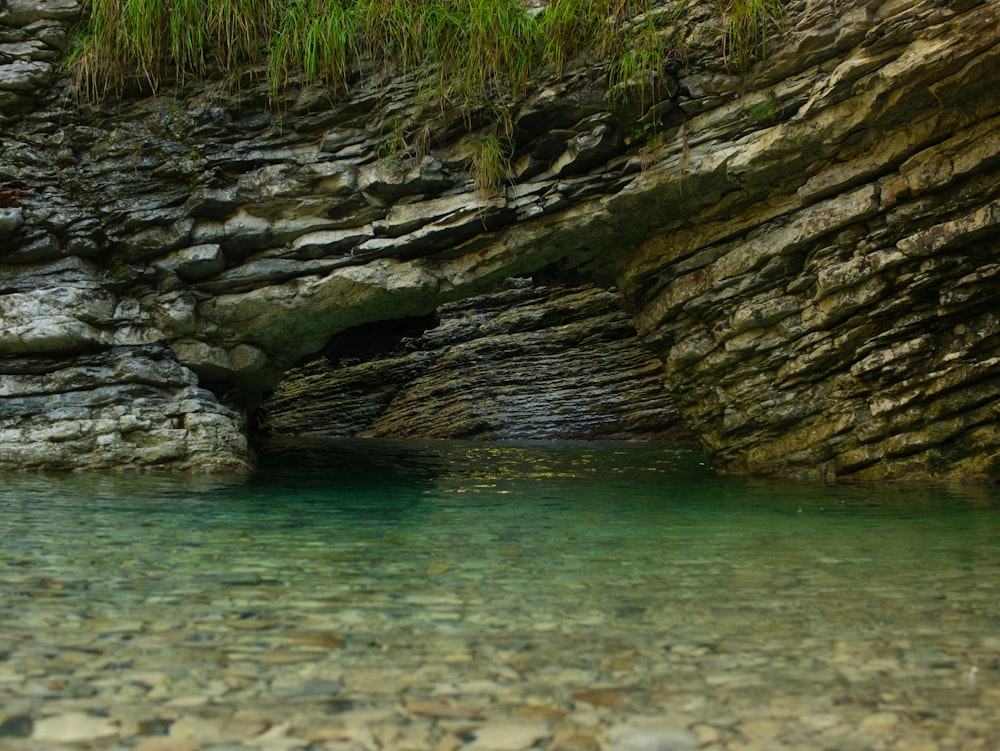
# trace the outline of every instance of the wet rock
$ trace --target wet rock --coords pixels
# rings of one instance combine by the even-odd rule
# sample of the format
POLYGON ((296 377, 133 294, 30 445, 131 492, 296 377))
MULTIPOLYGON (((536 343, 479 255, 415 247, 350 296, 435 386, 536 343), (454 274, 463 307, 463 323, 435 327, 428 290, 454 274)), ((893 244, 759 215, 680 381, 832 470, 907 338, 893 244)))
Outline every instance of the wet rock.
POLYGON ((604 164, 625 151, 625 140, 617 125, 600 116, 589 130, 573 135, 566 143, 565 151, 554 160, 551 172, 560 177, 582 173, 604 164))
POLYGON ((4 719, 0 724, 0 738, 24 738, 28 737, 32 734, 33 726, 32 718, 28 715, 13 715, 4 719))
POLYGON ((180 718, 172 724, 169 731, 171 739, 182 740, 190 740, 208 744, 220 743, 230 738, 227 732, 228 725, 225 717, 187 715, 180 718))
POLYGON ((75 20, 80 12, 80 0, 5 0, 4 6, 0 11, 0 20, 3 24, 18 27, 23 27, 41 20, 75 20))
POLYGON ((3 330, 0 334, 0 356, 30 353, 59 352, 89 350, 114 343, 115 296, 97 279, 51 284, 35 289, 8 287, 0 293, 0 316, 4 321, 3 330))
POLYGON ((600 751, 600 744, 592 733, 575 729, 563 729, 556 732, 546 747, 546 751, 600 751))
POLYGON ((0 209, 0 237, 11 235, 22 226, 24 221, 22 208, 16 207, 5 207, 0 209))
POLYGON ((453 187, 456 182, 456 178, 448 174, 439 160, 431 156, 425 156, 415 164, 407 157, 383 159, 360 169, 357 182, 357 188, 377 202, 391 203, 395 199, 410 195, 435 194, 453 187))
POLYGON ((274 723, 268 715, 252 710, 242 710, 236 712, 226 723, 223 730, 226 735, 241 738, 252 738, 260 735, 269 729, 274 723))
POLYGON ((453 704, 415 699, 405 699, 404 704, 407 711, 415 715, 438 718, 453 719, 482 719, 482 713, 474 709, 453 704))
POLYGON ((286 699, 309 699, 326 698, 340 693, 343 687, 341 683, 329 680, 310 680, 303 684, 274 691, 275 697, 286 699))
POLYGON ((686 728, 666 720, 652 719, 645 719, 613 727, 609 732, 608 751, 681 751, 698 747, 700 742, 697 735, 686 728))
POLYGON ((157 262, 157 266, 169 270, 190 281, 196 281, 212 276, 221 272, 224 266, 224 257, 219 244, 206 244, 191 247, 177 251, 157 262))
POLYGON ((604 689, 588 689, 573 693, 571 697, 574 701, 587 703, 595 707, 604 707, 612 709, 622 709, 627 708, 628 704, 625 692, 620 690, 604 689))
POLYGON ((113 347, 97 354, 63 358, 29 357, 0 359, 0 469, 36 469, 154 467, 225 469, 245 469, 248 449, 240 414, 221 405, 213 394, 197 387, 195 375, 176 361, 169 349, 161 345, 113 347))
POLYGON ((183 738, 151 738, 141 741, 132 751, 201 751, 203 747, 201 743, 195 739, 183 738))
POLYGON ((475 728, 473 732, 474 742, 463 747, 469 751, 521 751, 535 746, 552 734, 546 723, 526 721, 493 721, 475 728))
POLYGON ((876 735, 883 735, 896 729, 899 724, 899 718, 897 714, 892 712, 880 712, 867 717, 860 725, 860 729, 864 732, 876 735))
POLYGON ((70 712, 65 714, 49 717, 44 717, 35 721, 30 738, 36 741, 59 743, 82 743, 117 736, 119 732, 119 723, 107 717, 80 712, 70 712))

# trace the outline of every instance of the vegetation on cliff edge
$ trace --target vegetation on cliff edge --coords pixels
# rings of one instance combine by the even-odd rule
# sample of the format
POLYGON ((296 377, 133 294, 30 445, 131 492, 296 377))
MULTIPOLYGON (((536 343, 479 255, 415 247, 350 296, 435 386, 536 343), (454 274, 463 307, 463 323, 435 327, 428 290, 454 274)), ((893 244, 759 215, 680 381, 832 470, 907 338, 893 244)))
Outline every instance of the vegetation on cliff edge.
MULTIPOLYGON (((685 56, 675 22, 699 0, 550 0, 532 13, 522 0, 89 0, 68 61, 78 87, 94 97, 123 92, 129 79, 155 91, 165 82, 213 76, 266 78, 276 102, 291 84, 321 85, 334 92, 346 90, 355 77, 363 75, 403 75, 420 70, 422 102, 492 110, 496 125, 494 134, 475 141, 471 169, 481 190, 489 190, 498 185, 509 163, 509 101, 523 93, 534 76, 545 68, 561 74, 568 61, 584 55, 606 70, 610 105, 632 104, 641 112, 656 103, 666 62, 685 56)), ((744 71, 755 57, 764 57, 767 29, 782 18, 782 0, 704 0, 718 18, 721 57, 744 71)))
MULTIPOLYGON (((419 68, 427 73, 429 91, 435 99, 467 105, 522 92, 534 73, 548 65, 560 72, 568 60, 584 53, 609 70, 609 91, 626 82, 644 98, 667 58, 681 54, 677 40, 661 27, 663 19, 676 19, 694 0, 549 0, 542 9, 530 13, 522 0, 89 0, 70 63, 78 85, 95 96, 120 91, 131 75, 155 90, 164 80, 264 70, 276 96, 291 79, 341 90, 347 87, 353 71, 404 73, 419 68)), ((741 70, 765 50, 767 26, 781 18, 782 0, 709 0, 720 21, 720 49, 741 70)))

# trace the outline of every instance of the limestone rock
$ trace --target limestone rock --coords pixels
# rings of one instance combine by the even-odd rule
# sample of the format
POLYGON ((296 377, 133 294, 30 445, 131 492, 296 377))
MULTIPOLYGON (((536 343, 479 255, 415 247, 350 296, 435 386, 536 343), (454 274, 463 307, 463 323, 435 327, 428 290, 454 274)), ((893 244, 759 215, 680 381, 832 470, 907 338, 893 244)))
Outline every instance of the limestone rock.
POLYGON ((66 714, 43 718, 35 722, 31 738, 36 741, 65 744, 74 743, 89 742, 118 735, 118 722, 107 717, 80 712, 71 712, 66 714))
POLYGON ((698 736, 691 731, 668 720, 656 718, 639 718, 633 721, 613 727, 609 733, 609 751, 679 751, 696 748, 699 744, 698 736))
POLYGON ((551 731, 545 723, 536 721, 515 720, 507 721, 497 720, 480 726, 474 729, 474 742, 464 747, 470 751, 520 751, 531 748, 550 735, 551 731))
POLYGON ((168 270, 190 281, 195 281, 216 275, 223 270, 225 260, 221 250, 221 246, 217 244, 203 244, 175 251, 158 262, 157 266, 168 270))
POLYGON ((10 207, 6 208, 0 208, 0 238, 12 236, 23 224, 23 211, 18 207, 10 207))
MULTIPOLYGON (((737 76, 719 51, 718 20, 707 3, 688 3, 679 15, 654 10, 648 18, 686 52, 665 62, 654 86, 659 100, 650 108, 628 82, 608 96, 606 70, 571 60, 562 74, 546 73, 509 109, 513 148, 508 179, 488 196, 475 190, 469 167, 473 140, 485 134, 484 121, 452 107, 420 109, 419 75, 380 80, 367 75, 334 103, 313 87, 290 86, 275 109, 263 84, 231 90, 211 81, 95 102, 74 92, 57 67, 83 5, 77 0, 7 0, 0 11, 0 320, 0 369, 13 377, 43 361, 80 377, 66 388, 73 419, 23 395, 3 397, 6 466, 46 466, 56 441, 25 438, 55 430, 71 466, 189 466, 215 440, 224 468, 250 460, 239 417, 279 383, 283 371, 324 349, 336 335, 376 322, 424 316, 511 279, 555 269, 562 278, 617 286, 644 344, 660 359, 678 412, 721 471, 819 477, 996 480, 1000 473, 1000 323, 997 319, 1000 158, 1000 107, 995 72, 1000 64, 1000 1, 787 3, 782 32, 768 35, 768 53, 737 76), (105 373, 88 383, 86 361, 163 341, 208 388, 134 382, 105 373), (170 404, 169 435, 142 421, 153 403, 170 404), (396 132, 400 122, 419 122, 421 133, 396 132)), ((460 348, 438 359, 422 348, 402 364, 409 387, 374 360, 354 383, 413 406, 423 398, 416 384, 449 358, 461 369, 460 348)), ((463 358, 487 356, 467 341, 463 358)), ((555 384, 546 410, 563 401, 555 384)), ((388 419, 379 430, 402 431, 388 419)))
POLYGON ((6 0, 0 10, 0 23, 15 27, 22 27, 41 20, 76 20, 81 9, 79 0, 6 0))
POLYGON ((233 471, 247 468, 249 451, 240 414, 221 405, 213 394, 197 387, 195 374, 178 364, 164 345, 116 346, 95 354, 59 358, 34 356, 0 359, 0 470, 35 469, 171 468, 204 471, 233 471))
POLYGON ((520 278, 494 292, 440 307, 433 321, 423 319, 412 322, 410 332, 401 325, 386 325, 331 342, 322 358, 290 371, 260 411, 261 428, 269 433, 345 436, 504 439, 516 438, 621 439, 650 438, 689 439, 661 385, 661 364, 639 345, 626 315, 619 308, 614 294, 592 287, 545 287, 520 278))
POLYGON ((52 66, 41 62, 19 60, 7 64, 0 68, 0 89, 17 92, 25 91, 29 92, 38 88, 45 83, 50 73, 52 66))

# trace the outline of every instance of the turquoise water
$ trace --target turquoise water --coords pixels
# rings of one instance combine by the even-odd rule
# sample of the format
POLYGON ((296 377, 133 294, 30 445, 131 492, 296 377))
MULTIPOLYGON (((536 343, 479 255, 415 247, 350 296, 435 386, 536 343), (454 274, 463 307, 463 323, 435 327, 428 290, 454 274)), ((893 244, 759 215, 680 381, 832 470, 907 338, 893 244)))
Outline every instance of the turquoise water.
POLYGON ((719 478, 694 452, 646 445, 418 443, 321 441, 272 445, 256 473, 244 477, 0 475, 0 748, 134 748, 188 737, 201 748, 430 749, 552 748, 556 751, 631 751, 645 748, 1000 749, 1000 488, 989 487, 838 486, 719 478))

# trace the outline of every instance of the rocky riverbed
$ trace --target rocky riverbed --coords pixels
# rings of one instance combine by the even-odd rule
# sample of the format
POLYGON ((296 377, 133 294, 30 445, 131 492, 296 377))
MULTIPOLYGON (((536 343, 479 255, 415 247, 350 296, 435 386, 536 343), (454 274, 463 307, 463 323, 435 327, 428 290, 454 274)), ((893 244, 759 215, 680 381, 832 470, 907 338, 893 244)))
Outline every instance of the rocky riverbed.
POLYGON ((237 751, 528 751, 774 751, 992 751, 1000 741, 1000 638, 996 635, 998 501, 993 488, 909 492, 739 481, 714 476, 694 455, 641 446, 342 443, 289 445, 269 458, 267 474, 241 478, 16 475, 0 481, 0 613, 0 747, 6 751, 237 751))

